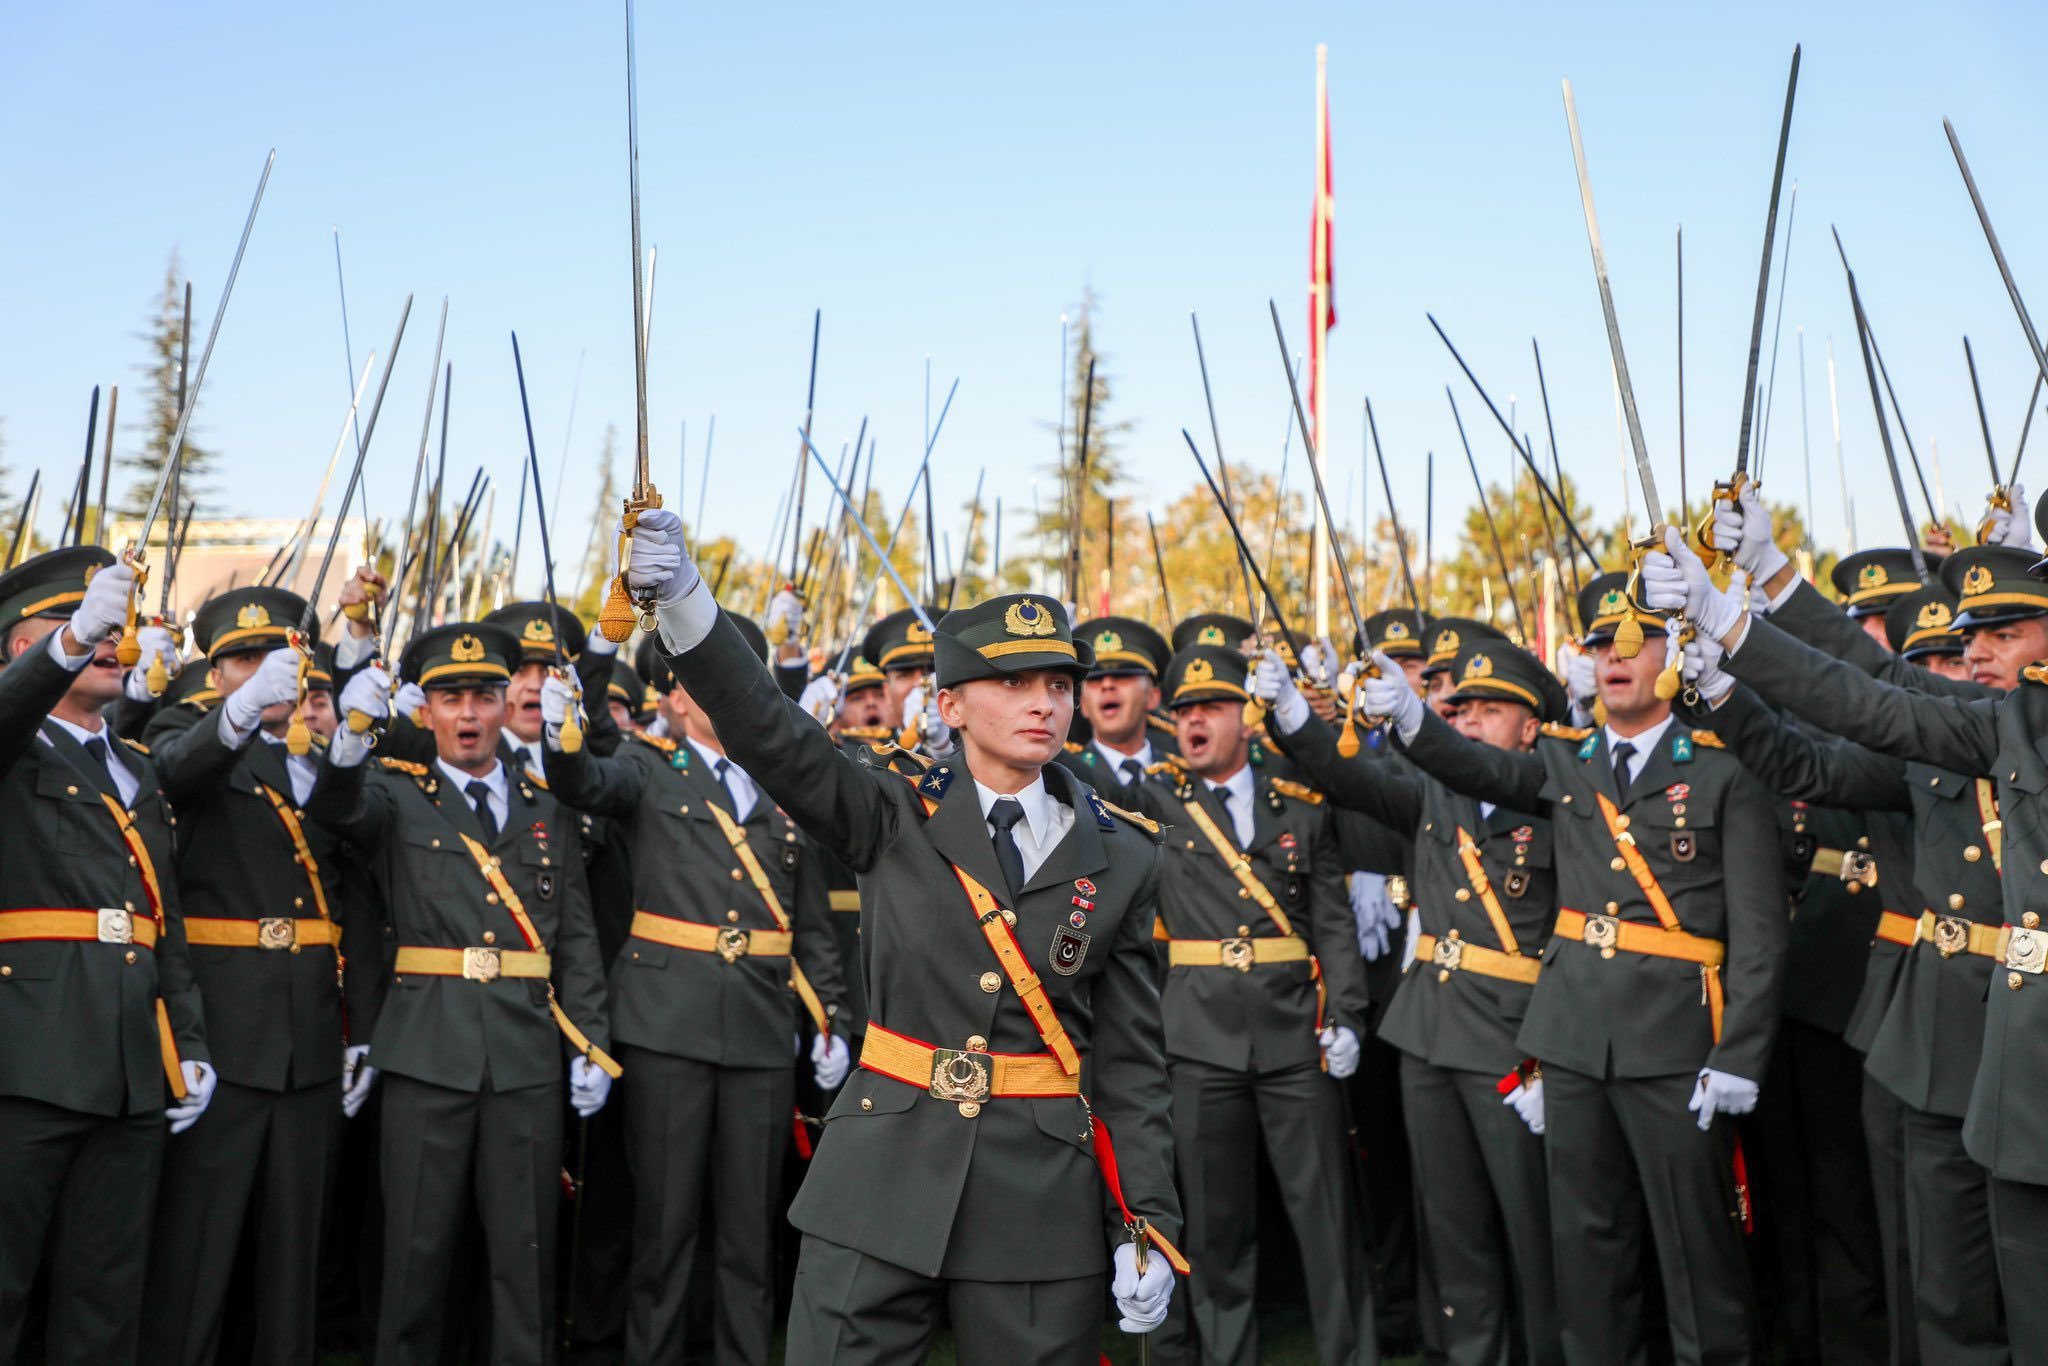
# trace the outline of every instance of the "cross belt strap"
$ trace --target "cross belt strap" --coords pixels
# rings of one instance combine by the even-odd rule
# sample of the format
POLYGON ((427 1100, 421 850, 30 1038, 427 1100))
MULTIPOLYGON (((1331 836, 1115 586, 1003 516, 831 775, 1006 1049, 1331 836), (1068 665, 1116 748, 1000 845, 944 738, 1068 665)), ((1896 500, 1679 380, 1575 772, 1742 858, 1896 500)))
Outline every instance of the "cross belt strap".
POLYGON ((1541 962, 1535 958, 1508 954, 1459 938, 1454 930, 1451 935, 1441 938, 1430 933, 1417 936, 1415 961, 1419 964, 1428 963, 1437 968, 1440 981, 1447 980, 1450 972, 1468 972, 1476 975, 1530 985, 1534 985, 1540 976, 1541 962))
POLYGON ((278 792, 259 782, 258 790, 268 799, 294 847, 297 862, 307 878, 319 920, 332 920, 320 874, 320 869, 307 841, 300 821, 290 805, 286 803, 278 792))
POLYGON ((1881 912, 1874 937, 1901 946, 1909 946, 1915 942, 1918 932, 1918 921, 1910 916, 1888 910, 1881 912))
MULTIPOLYGON (((788 937, 792 931, 792 923, 775 893, 757 856, 748 843, 743 828, 716 803, 707 803, 732 849, 780 930, 788 937)), ((830 1019, 821 1000, 798 964, 792 960, 790 982, 811 1018, 817 1032, 822 1035, 830 1033, 830 1019)), ((793 952, 793 947, 783 949, 784 953, 793 952)))
MULTIPOLYGON (((140 876, 155 927, 160 938, 166 928, 161 886, 149 851, 126 808, 114 797, 101 793, 102 801, 114 819, 140 876)), ((155 1005, 161 1056, 170 1090, 174 1098, 182 1101, 188 1097, 175 1039, 165 1003, 160 994, 155 1005)))
POLYGON ((1249 860, 1239 852, 1206 811, 1195 801, 1182 803, 1196 826, 1210 843, 1249 898, 1269 916, 1282 935, 1295 935, 1294 927, 1270 891, 1251 870, 1249 860))
POLYGON ((1625 819, 1621 816, 1612 800, 1603 793, 1596 793, 1599 807, 1617 851, 1631 876, 1650 903, 1660 923, 1666 931, 1679 932, 1683 929, 1675 911, 1629 831, 1625 819))
POLYGON ((1703 1002, 1709 1006, 1713 1039, 1718 1044, 1721 1035, 1724 1000, 1720 969, 1726 958, 1726 945, 1721 941, 1703 938, 1677 930, 1667 930, 1606 915, 1589 915, 1570 908, 1560 908, 1554 934, 1598 949, 1603 957, 1610 957, 1617 951, 1695 962, 1701 969, 1703 1002))
POLYGON ((254 919, 198 917, 186 917, 184 923, 189 944, 211 947, 236 947, 294 951, 306 947, 336 947, 340 941, 339 927, 330 920, 283 917, 270 917, 254 919))
POLYGON ((1490 924, 1500 942, 1500 949, 1510 956, 1520 956, 1519 944, 1482 864, 1479 851, 1472 837, 1461 825, 1456 828, 1459 857, 1472 892, 1479 897, 1490 924))

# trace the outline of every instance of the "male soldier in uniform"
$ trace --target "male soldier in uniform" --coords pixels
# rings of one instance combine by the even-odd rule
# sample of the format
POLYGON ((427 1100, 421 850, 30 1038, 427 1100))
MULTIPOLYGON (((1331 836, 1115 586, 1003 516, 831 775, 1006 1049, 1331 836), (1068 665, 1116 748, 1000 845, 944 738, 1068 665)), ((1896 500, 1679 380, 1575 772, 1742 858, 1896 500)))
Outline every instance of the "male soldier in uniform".
POLYGON ((153 1302, 144 1272, 169 1114, 173 1134, 189 1128, 205 1109, 215 1087, 172 874, 172 815, 147 756, 114 736, 104 714, 123 692, 114 641, 136 587, 132 572, 99 548, 73 547, 33 557, 0 578, 0 825, 9 844, 0 897, 0 1214, 0 1360, 17 1360, 31 1291, 46 1251, 50 1260, 46 1361, 91 1366, 137 1359, 139 1326, 153 1302))
POLYGON ((629 736, 642 730, 657 712, 656 695, 634 668, 623 660, 614 658, 605 700, 612 719, 621 736, 629 736))
MULTIPOLYGON (((144 1357, 154 1362, 201 1363, 216 1359, 244 1225, 253 1224, 254 1298, 236 1309, 253 1317, 255 1356, 265 1362, 313 1362, 317 1263, 323 1233, 327 1176, 340 1140, 344 1036, 341 971, 344 926, 337 841, 301 819, 318 774, 318 753, 289 754, 286 737, 300 698, 301 653, 287 642, 305 613, 304 599, 279 588, 251 587, 215 596, 196 617, 193 629, 224 700, 209 713, 185 704, 159 711, 146 735, 166 793, 182 815, 178 887, 219 1084, 205 1123, 169 1144, 155 1228, 151 1281, 155 1306, 144 1331, 144 1357)), ((366 938, 359 971, 376 971, 376 939, 356 926, 349 938, 366 938)))
POLYGON ((1778 1015, 1787 910, 1769 793, 1717 745, 1675 725, 1670 705, 1654 693, 1667 656, 1663 620, 1632 609, 1618 573, 1590 581, 1578 604, 1608 717, 1601 731, 1551 730, 1525 755, 1466 740, 1421 705, 1391 659, 1358 684, 1365 712, 1389 717, 1409 757, 1455 792, 1552 817, 1560 911, 1518 1043, 1544 1067, 1549 1184, 1566 1356, 1597 1362, 1638 1360, 1645 1351, 1640 1220, 1646 1212, 1663 1281, 1673 1350, 1685 1362, 1747 1362, 1755 1352, 1736 1189, 1731 1179, 1731 1125, 1714 1118, 1748 1112, 1756 1102, 1778 1015), (1632 658, 1615 648, 1615 632, 1629 622, 1647 638, 1632 658))
MULTIPOLYGON (((681 1363, 687 1339, 686 1300, 707 1203, 716 1232, 716 1354, 719 1361, 761 1363, 769 1359, 775 1298, 774 1251, 784 1153, 791 1130, 794 1084, 787 1045, 801 1020, 818 1031, 811 1052, 818 1089, 830 1092, 845 1079, 850 1054, 831 1026, 843 993, 839 956, 828 924, 825 872, 817 849, 727 755, 718 733, 679 683, 660 699, 669 737, 632 736, 612 758, 563 750, 560 730, 574 702, 569 685, 551 677, 542 690, 550 789, 566 805, 614 820, 628 842, 634 874, 633 928, 610 976, 611 1026, 624 1069, 625 1139, 637 1198, 625 1356, 635 1363, 681 1363)), ((766 668, 766 640, 746 621, 762 670, 766 668)))
MULTIPOLYGON (((1423 922, 1415 958, 1384 1017, 1380 1035, 1401 1051, 1402 1102, 1443 1323, 1437 1325, 1450 1361, 1561 1363, 1544 1162, 1542 1077, 1516 1042, 1558 909, 1551 823, 1542 816, 1461 796, 1408 765, 1339 757, 1332 728, 1312 717, 1277 656, 1269 653, 1258 668, 1256 690, 1273 708, 1274 724, 1291 757, 1337 802, 1411 834, 1417 853, 1410 884, 1423 922)), ((1490 637, 1464 646, 1450 670, 1457 731, 1468 739, 1520 754, 1534 749, 1542 725, 1557 723, 1567 707, 1563 688, 1538 660, 1504 640, 1490 637)))
POLYGON ((1106 1272, 1126 1331, 1150 1331, 1167 1311, 1180 1215, 1171 1187, 1168 1097, 1151 942, 1160 866, 1147 821, 1117 812, 1054 764, 1090 654, 1074 643, 1057 603, 1031 594, 999 597, 947 615, 935 638, 938 709, 963 749, 918 780, 848 760, 806 713, 783 697, 681 549, 681 519, 660 509, 639 515, 628 560, 630 586, 653 602, 677 674, 751 777, 862 876, 863 965, 873 1014, 858 1070, 842 1089, 790 1218, 805 1233, 787 1339, 790 1363, 909 1361, 923 1355, 947 1309, 963 1362, 1096 1363, 1106 1272), (1093 1109, 1079 1097, 1085 1059, 1093 1109))
POLYGON ((1369 650, 1381 653, 1397 661, 1418 691, 1424 687, 1423 672, 1427 659, 1424 641, 1430 624, 1410 609, 1389 608, 1368 616, 1364 623, 1369 650))
MULTIPOLYGON (((606 1055, 605 987, 573 814, 501 758, 506 684, 520 658, 520 640, 497 626, 453 622, 422 633, 406 650, 402 670, 425 691, 424 718, 438 754, 432 766, 388 759, 367 766, 368 742, 345 725, 337 730, 308 808, 308 818, 369 853, 398 945, 384 996, 361 1068, 383 1079, 382 1171, 386 1237, 376 1361, 382 1364, 433 1361, 440 1354, 451 1264, 472 1203, 480 1219, 489 1266, 492 1357, 502 1363, 542 1362, 552 1356, 555 1250, 562 1148, 561 1057, 566 1043, 572 1104, 586 1117, 602 1106, 617 1066, 606 1055)), ((388 716, 391 679, 370 665, 346 684, 338 709, 388 716)))
MULTIPOLYGON (((1430 620, 1428 631, 1428 647, 1420 669, 1424 700, 1448 722, 1456 710, 1447 700, 1457 684, 1452 667, 1461 649, 1480 640, 1506 639, 1498 629, 1484 622, 1462 617, 1441 617, 1430 620)), ((1403 658, 1404 671, 1408 666, 1403 658)))
POLYGON ((1075 638, 1090 643, 1096 662, 1082 685, 1079 711, 1090 727, 1088 743, 1067 742, 1060 761, 1107 797, 1127 805, 1136 799, 1134 789, 1156 760, 1155 749, 1166 751, 1169 735, 1154 728, 1165 724, 1153 715, 1160 703, 1159 679, 1170 659, 1166 640, 1144 623, 1126 617, 1105 617, 1081 623, 1074 629, 1075 638))
POLYGON ((1262 1133, 1301 1253, 1319 1360, 1335 1364, 1377 1361, 1370 1256, 1361 1222, 1355 1158, 1348 1150, 1340 1084, 1357 1066, 1368 1002, 1332 820, 1320 793, 1254 767, 1242 713, 1248 698, 1246 657, 1234 646, 1197 646, 1178 651, 1165 671, 1166 704, 1175 724, 1180 757, 1157 765, 1137 793, 1147 813, 1170 829, 1160 893, 1169 965, 1163 1000, 1173 1097, 1174 1141, 1194 1270, 1186 1314, 1177 1314, 1163 1353, 1213 1363, 1257 1361, 1257 1157, 1262 1133))
MULTIPOLYGON (((1898 546, 1865 549, 1837 561, 1830 578, 1841 600, 1841 610, 1877 647, 1891 649, 1887 633, 1888 608, 1900 597, 1922 587, 1909 551, 1898 546)), ((1923 548, 1923 558, 1929 569, 1938 575, 1944 555, 1923 548)), ((1760 506, 1754 494, 1742 506, 1760 506)), ((1808 589, 1817 603, 1820 596, 1808 589)), ((1751 554, 1761 553, 1760 545, 1751 554)))
MULTIPOLYGON (((883 673, 885 681, 885 721, 891 725, 899 721, 911 693, 923 685, 932 670, 935 656, 933 639, 915 609, 903 608, 876 621, 861 640, 860 655, 883 673)), ((925 617, 936 620, 937 609, 926 608, 925 617)))

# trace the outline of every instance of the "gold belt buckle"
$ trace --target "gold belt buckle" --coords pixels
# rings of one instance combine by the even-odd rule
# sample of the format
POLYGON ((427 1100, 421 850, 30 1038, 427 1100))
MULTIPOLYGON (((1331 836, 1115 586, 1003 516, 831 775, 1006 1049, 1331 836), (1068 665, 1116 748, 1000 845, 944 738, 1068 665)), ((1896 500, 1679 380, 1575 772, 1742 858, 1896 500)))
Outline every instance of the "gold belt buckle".
POLYGON ((99 908, 97 912, 97 938, 99 942, 126 945, 134 942, 132 913, 123 908, 99 908))
POLYGON ((1934 926, 1933 942, 1940 956, 1947 958, 1965 950, 1968 946, 1970 922, 1956 917, 1939 917, 1934 926))
POLYGON ((500 951, 495 948, 481 947, 465 947, 463 951, 463 965, 462 976, 466 979, 486 983, 497 980, 501 973, 500 951))
POLYGON ((1465 945, 1461 939, 1439 938, 1433 948, 1432 961, 1438 967, 1446 971, 1459 970, 1465 945))
POLYGON ((928 1094, 945 1101, 980 1103, 987 1101, 991 1095, 992 1058, 988 1053, 975 1050, 934 1049, 931 1081, 928 1094))
POLYGON ((1616 951, 1620 922, 1618 917, 1606 915, 1586 915, 1582 940, 1588 946, 1598 949, 1604 958, 1612 958, 1616 951))
POLYGON ((2048 968, 2048 935, 2040 931, 2015 926, 2010 928, 2004 964, 2010 969, 2038 975, 2048 968))
POLYGON ((257 947, 267 950, 287 950, 297 943, 296 921, 292 918, 278 917, 259 918, 257 925, 257 947))
POLYGON ((1248 973, 1255 963, 1255 952, 1252 941, 1248 938, 1223 939, 1219 946, 1220 964, 1225 967, 1248 973))
POLYGON ((748 931, 732 927, 724 927, 719 930, 715 943, 715 950, 725 963, 731 964, 749 952, 750 943, 748 931))

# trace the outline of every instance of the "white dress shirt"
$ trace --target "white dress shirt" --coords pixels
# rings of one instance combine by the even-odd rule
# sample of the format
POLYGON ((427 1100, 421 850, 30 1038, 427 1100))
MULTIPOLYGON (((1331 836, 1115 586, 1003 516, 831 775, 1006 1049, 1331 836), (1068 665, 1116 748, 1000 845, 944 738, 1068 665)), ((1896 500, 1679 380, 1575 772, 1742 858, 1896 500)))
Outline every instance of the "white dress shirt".
POLYGON ((487 786, 489 803, 498 830, 503 832, 509 816, 509 795, 508 778, 505 766, 502 762, 495 762, 491 771, 483 775, 473 775, 456 768, 437 758, 436 763, 446 780, 464 803, 475 807, 468 790, 471 783, 481 781, 487 786))
POLYGON ((99 731, 90 731, 53 715, 47 718, 71 735, 81 746, 94 739, 102 740, 107 748, 110 769, 123 806, 132 806, 140 786, 140 780, 121 755, 122 742, 103 721, 99 731))
MULTIPOLYGON (((1076 821, 1073 809, 1052 798, 1041 775, 1029 786, 1016 794, 1001 794, 976 780, 975 785, 982 814, 986 817, 995 801, 1006 795, 1013 797, 1024 810, 1024 819, 1012 832, 1019 850, 1025 879, 1031 878, 1076 821)), ((995 837, 995 827, 990 823, 986 828, 991 839, 995 837)))
POLYGON ((687 742, 717 780, 726 787, 734 804, 733 814, 736 821, 743 823, 748 819, 758 800, 758 787, 744 770, 721 753, 701 743, 694 737, 686 737, 687 742), (726 765, 723 778, 718 777, 720 764, 726 765))
POLYGON ((1156 760, 1150 741, 1143 741, 1136 753, 1126 754, 1106 746, 1099 740, 1091 739, 1090 744, 1102 760, 1108 764, 1120 783, 1130 781, 1130 775, 1122 768, 1126 762, 1137 761, 1141 771, 1149 769, 1156 760))
POLYGON ((281 737, 275 737, 266 731, 259 731, 260 741, 278 747, 288 773, 295 805, 303 807, 309 799, 318 778, 318 759, 315 751, 303 756, 293 756, 284 748, 285 742, 281 737))
POLYGON ((1661 743, 1674 718, 1669 715, 1655 725, 1633 736, 1621 736, 1609 725, 1604 728, 1610 767, 1615 749, 1622 744, 1632 745, 1635 751, 1628 760, 1629 779, 1631 783, 1640 776, 1651 752, 1661 743))
POLYGON ((1254 770, 1247 763, 1229 778, 1220 783, 1203 780, 1211 790, 1221 789, 1229 794, 1229 799, 1223 802, 1231 819, 1237 847, 1241 854, 1252 841, 1254 832, 1253 804, 1256 792, 1254 770))

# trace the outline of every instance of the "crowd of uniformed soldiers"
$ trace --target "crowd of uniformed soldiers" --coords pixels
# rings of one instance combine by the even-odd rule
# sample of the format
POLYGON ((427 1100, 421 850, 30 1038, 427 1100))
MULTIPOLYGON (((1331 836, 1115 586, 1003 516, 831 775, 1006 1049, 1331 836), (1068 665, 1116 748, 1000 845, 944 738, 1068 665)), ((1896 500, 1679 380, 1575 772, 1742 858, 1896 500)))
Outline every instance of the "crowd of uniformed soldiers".
POLYGON ((913 1361, 946 1325, 967 1362, 1095 1362, 1111 1319, 1163 1361, 1256 1362, 1262 1304, 1302 1303, 1323 1362, 1411 1352, 1446 1362, 2048 1362, 2048 1089, 2040 1075, 2048 887, 2048 584, 2022 516, 1995 509, 1976 547, 1861 552, 1835 569, 1836 602, 1796 574, 1749 490, 1716 506, 1717 576, 1680 538, 1580 592, 1577 642, 1547 662, 1480 620, 1380 611, 1346 667, 1326 640, 1293 652, 1252 619, 1211 611, 1159 629, 1028 593, 882 616, 834 662, 786 588, 759 623, 719 608, 667 511, 637 517, 624 580, 657 620, 631 653, 547 602, 432 626, 387 659, 372 569, 319 609, 274 587, 219 593, 181 630, 133 617, 130 565, 90 546, 37 555, 0 579, 0 1360, 296 1363, 357 1349, 381 1363, 481 1360, 913 1361))

